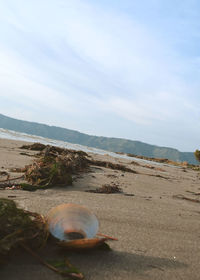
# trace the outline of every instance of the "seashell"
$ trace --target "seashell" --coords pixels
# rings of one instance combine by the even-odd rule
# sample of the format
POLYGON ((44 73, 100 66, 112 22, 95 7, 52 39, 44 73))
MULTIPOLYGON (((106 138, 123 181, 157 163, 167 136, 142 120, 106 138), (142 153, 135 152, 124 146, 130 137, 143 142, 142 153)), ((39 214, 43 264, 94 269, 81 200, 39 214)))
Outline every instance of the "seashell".
POLYGON ((96 216, 92 213, 86 208, 82 206, 75 204, 62 204, 55 207, 50 210, 47 216, 47 222, 49 229, 50 233, 55 237, 60 240, 69 242, 70 241, 80 239, 90 239, 94 237, 98 231, 99 224, 96 216))
POLYGON ((98 247, 102 245, 105 241, 110 240, 107 238, 93 238, 89 239, 85 239, 73 240, 68 242, 62 241, 58 243, 58 245, 65 249, 72 250, 78 250, 93 249, 98 247))

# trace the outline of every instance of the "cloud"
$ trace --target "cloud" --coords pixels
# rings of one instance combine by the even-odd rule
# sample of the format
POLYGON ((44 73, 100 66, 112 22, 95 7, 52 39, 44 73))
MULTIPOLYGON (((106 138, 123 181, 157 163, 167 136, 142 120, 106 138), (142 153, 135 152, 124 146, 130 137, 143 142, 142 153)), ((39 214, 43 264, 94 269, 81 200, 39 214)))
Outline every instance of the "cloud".
MULTIPOLYGON (((193 48, 193 55, 189 55, 188 50, 194 47, 183 42, 186 37, 189 42, 190 35, 188 26, 184 23, 193 25, 192 42, 197 42, 198 31, 197 27, 199 23, 195 15, 194 8, 187 10, 185 5, 179 5, 177 9, 183 17, 179 16, 174 12, 169 17, 166 12, 170 6, 165 8, 160 1, 151 1, 155 9, 148 13, 137 0, 133 9, 139 12, 126 11, 115 4, 115 9, 108 8, 107 4, 100 4, 96 2, 76 0, 72 1, 60 1, 48 0, 40 1, 8 0, 2 4, 0 16, 0 95, 3 101, 0 106, 1 110, 6 113, 5 106, 15 102, 16 106, 15 112, 21 117, 29 116, 30 120, 43 121, 98 134, 98 127, 94 122, 100 119, 104 122, 105 131, 109 131, 109 127, 115 127, 114 118, 121 124, 122 135, 119 128, 114 132, 115 136, 125 137, 123 129, 123 123, 127 122, 144 131, 148 131, 150 126, 156 133, 156 126, 160 134, 167 130, 169 134, 173 122, 180 126, 183 122, 187 124, 187 130, 191 130, 192 124, 196 123, 200 116, 199 79, 199 58, 193 48), (185 38, 184 32, 180 32, 180 22, 187 26, 185 38), (162 15, 158 20, 157 13, 162 15), (20 115, 20 105, 23 109, 20 115)), ((199 140, 193 129, 194 138, 199 140)), ((145 141, 152 141, 148 136, 145 141)), ((131 6, 132 2, 124 1, 131 6)))

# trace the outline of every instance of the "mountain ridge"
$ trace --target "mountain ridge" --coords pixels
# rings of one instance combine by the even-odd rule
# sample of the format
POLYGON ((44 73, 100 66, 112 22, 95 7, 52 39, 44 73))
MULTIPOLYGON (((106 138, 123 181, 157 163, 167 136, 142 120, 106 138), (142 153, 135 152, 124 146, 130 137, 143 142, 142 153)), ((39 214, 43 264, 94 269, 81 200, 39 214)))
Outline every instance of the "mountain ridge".
POLYGON ((89 135, 78 131, 60 127, 56 126, 52 126, 35 122, 20 120, 13 118, 0 114, 0 127, 2 128, 35 135, 53 139, 60 140, 68 142, 106 150, 114 152, 127 153, 142 156, 158 158, 167 158, 174 161, 186 161, 192 164, 198 164, 195 158, 194 153, 190 152, 181 152, 177 149, 172 148, 168 147, 161 147, 156 145, 148 144, 143 142, 120 138, 89 135))

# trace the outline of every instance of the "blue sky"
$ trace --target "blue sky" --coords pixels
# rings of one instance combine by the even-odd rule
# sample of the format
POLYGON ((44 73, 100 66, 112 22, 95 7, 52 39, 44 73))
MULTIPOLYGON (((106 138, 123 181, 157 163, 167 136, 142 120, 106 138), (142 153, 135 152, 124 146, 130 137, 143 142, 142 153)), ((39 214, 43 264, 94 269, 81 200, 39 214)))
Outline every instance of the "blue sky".
POLYGON ((20 119, 60 126, 94 135, 125 138, 163 146, 167 146, 177 148, 182 151, 193 151, 200 146, 200 6, 199 1, 187 0, 140 0, 135 1, 121 0, 103 0, 99 1, 91 0, 28 0, 0 0, 0 113, 20 119))

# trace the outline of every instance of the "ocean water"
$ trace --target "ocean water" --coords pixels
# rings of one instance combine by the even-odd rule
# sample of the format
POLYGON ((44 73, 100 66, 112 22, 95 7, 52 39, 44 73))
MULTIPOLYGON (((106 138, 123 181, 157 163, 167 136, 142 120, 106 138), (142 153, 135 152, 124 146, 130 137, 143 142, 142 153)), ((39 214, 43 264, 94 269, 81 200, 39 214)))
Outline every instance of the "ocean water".
POLYGON ((79 150, 83 151, 89 153, 87 152, 103 155, 109 155, 113 157, 118 158, 126 159, 132 161, 136 161, 150 164, 163 165, 163 164, 158 163, 146 160, 140 159, 134 157, 130 157, 126 155, 119 154, 112 152, 95 148, 85 146, 77 144, 73 144, 68 142, 57 140, 46 138, 40 136, 32 135, 28 134, 0 128, 0 138, 3 139, 17 140, 21 141, 32 142, 39 142, 46 145, 51 145, 60 147, 68 149, 79 150))

